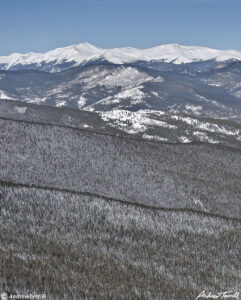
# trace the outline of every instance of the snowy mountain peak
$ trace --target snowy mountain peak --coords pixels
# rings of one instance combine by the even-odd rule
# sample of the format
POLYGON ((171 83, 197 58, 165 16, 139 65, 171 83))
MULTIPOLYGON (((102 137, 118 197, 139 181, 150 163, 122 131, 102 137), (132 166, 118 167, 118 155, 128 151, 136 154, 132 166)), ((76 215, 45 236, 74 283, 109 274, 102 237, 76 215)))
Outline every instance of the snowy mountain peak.
MULTIPOLYGON (((74 67, 90 60, 96 59, 104 59, 110 62, 118 64, 128 63, 138 61, 150 61, 154 60, 177 64, 185 63, 189 63, 197 61, 204 61, 214 59, 218 61, 237 60, 241 60, 241 52, 234 50, 218 50, 197 46, 185 46, 177 44, 168 44, 146 49, 138 49, 130 47, 107 49, 100 48, 87 42, 82 43, 52 50, 42 54, 40 53, 30 52, 25 54, 15 53, 8 56, 0 56, 0 68, 5 70, 34 65, 40 66, 51 63, 53 66, 62 63, 71 62, 74 67)), ((55 68, 51 71, 55 72, 55 68)))

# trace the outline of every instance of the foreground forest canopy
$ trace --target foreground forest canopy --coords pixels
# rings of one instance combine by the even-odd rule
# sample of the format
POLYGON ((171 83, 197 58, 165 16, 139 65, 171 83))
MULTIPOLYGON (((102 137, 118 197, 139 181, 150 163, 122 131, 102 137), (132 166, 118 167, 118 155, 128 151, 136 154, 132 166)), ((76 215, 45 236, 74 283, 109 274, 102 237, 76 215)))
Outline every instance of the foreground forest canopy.
MULTIPOLYGON (((202 143, 167 143, 151 142, 125 134, 103 122, 97 115, 88 112, 78 115, 79 123, 75 124, 75 110, 67 110, 72 122, 67 124, 66 110, 47 108, 35 121, 27 119, 24 112, 10 116, 8 108, 1 106, 0 130, 0 290, 17 293, 35 292, 41 294, 45 292, 50 299, 118 299, 195 299, 204 289, 215 292, 240 290, 240 251, 241 227, 240 210, 241 188, 241 148, 227 145, 202 143), (91 119, 88 127, 81 126, 91 119), (93 129, 97 121, 99 131, 93 129)), ((30 110, 35 107, 25 105, 30 110)))

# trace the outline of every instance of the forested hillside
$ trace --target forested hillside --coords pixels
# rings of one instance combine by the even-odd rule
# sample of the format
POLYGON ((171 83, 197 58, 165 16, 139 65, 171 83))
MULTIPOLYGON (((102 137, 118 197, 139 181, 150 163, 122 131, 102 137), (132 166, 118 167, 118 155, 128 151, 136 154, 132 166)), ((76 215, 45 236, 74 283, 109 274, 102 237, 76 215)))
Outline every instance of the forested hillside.
POLYGON ((1 290, 8 290, 12 293, 23 293, 27 291, 47 294, 50 299, 86 299, 94 298, 115 299, 117 295, 125 299, 137 298, 146 299, 194 299, 204 288, 217 291, 239 289, 240 277, 239 267, 240 259, 240 244, 241 152, 240 148, 204 143, 176 144, 152 142, 121 136, 113 131, 106 135, 102 132, 92 132, 83 128, 72 128, 58 124, 49 124, 47 115, 44 123, 5 119, 1 116, 0 123, 0 272, 1 290))

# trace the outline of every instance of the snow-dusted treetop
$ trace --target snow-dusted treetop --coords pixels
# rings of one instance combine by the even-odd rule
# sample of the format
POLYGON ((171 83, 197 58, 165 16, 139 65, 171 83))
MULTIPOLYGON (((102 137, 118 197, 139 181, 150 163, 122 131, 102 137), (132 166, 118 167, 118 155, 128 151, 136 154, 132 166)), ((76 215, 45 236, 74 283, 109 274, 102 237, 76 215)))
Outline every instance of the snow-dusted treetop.
POLYGON ((109 49, 100 48, 88 43, 81 43, 81 44, 60 48, 44 53, 43 54, 31 52, 24 54, 15 53, 8 56, 0 56, 0 64, 4 64, 3 69, 9 69, 16 65, 25 65, 46 63, 55 62, 57 63, 74 61, 77 65, 86 61, 96 59, 103 58, 111 62, 119 64, 137 61, 140 60, 148 61, 153 60, 162 60, 166 62, 171 62, 177 64, 214 59, 218 61, 224 61, 232 59, 241 60, 241 52, 234 50, 217 50, 204 47, 194 46, 184 46, 177 44, 171 44, 163 45, 143 50, 130 47, 109 49))

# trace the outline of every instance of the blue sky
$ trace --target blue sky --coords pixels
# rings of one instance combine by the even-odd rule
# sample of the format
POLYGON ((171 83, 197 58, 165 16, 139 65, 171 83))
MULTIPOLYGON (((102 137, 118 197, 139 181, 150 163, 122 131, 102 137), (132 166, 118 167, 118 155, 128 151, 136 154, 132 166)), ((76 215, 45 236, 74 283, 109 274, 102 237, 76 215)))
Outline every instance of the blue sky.
POLYGON ((140 48, 146 48, 168 43, 177 43, 185 45, 198 45, 221 49, 234 49, 241 50, 241 0, 87 0, 0 0, 0 55, 7 55, 14 52, 27 52, 31 51, 42 52, 56 48, 87 41, 103 48, 130 46, 140 48))

